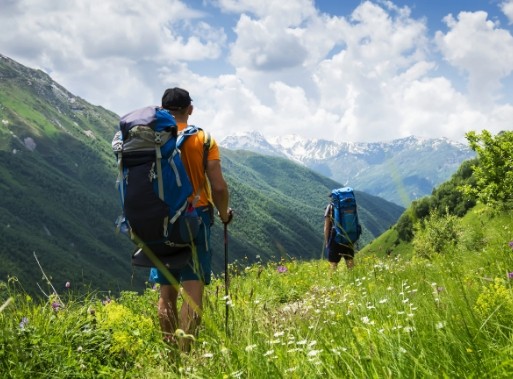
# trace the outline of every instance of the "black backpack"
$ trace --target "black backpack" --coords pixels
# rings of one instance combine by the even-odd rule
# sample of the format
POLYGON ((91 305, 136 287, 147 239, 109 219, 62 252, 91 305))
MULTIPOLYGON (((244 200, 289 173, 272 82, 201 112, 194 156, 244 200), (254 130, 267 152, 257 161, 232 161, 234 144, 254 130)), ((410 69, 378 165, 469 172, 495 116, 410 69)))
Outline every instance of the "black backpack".
MULTIPOLYGON (((119 172, 117 183, 123 211, 117 222, 118 229, 127 233, 138 248, 132 256, 132 263, 137 266, 151 267, 156 266, 155 257, 169 269, 181 268, 190 260, 192 253, 192 246, 202 221, 193 205, 187 201, 194 192, 181 159, 180 148, 188 136, 198 133, 200 129, 190 126, 179 134, 175 119, 167 109, 149 106, 131 112, 120 119, 120 129, 114 138, 112 145, 117 157, 119 172)), ((209 135, 205 143, 207 154, 210 142, 209 135)))

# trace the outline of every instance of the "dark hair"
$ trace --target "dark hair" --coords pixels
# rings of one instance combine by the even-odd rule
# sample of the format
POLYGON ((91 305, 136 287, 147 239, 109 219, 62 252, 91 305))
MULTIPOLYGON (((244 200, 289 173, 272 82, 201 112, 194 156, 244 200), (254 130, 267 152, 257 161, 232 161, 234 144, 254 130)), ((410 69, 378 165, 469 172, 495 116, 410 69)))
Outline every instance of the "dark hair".
POLYGON ((171 111, 175 111, 187 109, 191 104, 192 100, 189 94, 189 92, 181 88, 176 87, 174 88, 170 88, 166 89, 163 95, 162 100, 162 107, 171 111))

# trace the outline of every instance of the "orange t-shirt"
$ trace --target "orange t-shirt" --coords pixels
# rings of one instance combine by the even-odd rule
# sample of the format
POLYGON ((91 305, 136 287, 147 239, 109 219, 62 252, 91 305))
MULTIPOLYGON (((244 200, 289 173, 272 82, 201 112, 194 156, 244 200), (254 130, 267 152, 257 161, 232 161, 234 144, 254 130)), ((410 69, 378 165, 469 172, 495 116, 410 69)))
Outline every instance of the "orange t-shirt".
MULTIPOLYGON (((194 198, 198 193, 198 189, 201 188, 199 192, 200 197, 195 207, 206 206, 213 203, 211 194, 210 185, 206 176, 203 160, 203 149, 205 133, 201 130, 196 134, 188 137, 182 146, 181 151, 181 158, 193 187, 193 194, 188 200, 192 202, 194 198)), ((220 160, 220 155, 219 148, 215 140, 211 138, 210 143, 210 147, 207 160, 220 160)), ((187 127, 187 123, 178 123, 178 128, 179 132, 183 130, 187 127)))

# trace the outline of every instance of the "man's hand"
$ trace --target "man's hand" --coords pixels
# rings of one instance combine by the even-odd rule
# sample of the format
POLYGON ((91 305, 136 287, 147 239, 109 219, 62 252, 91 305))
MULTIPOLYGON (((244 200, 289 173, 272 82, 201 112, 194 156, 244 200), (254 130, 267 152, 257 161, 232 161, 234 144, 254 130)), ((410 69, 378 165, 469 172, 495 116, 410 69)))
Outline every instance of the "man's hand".
POLYGON ((228 208, 226 212, 226 216, 224 218, 222 217, 220 212, 218 210, 218 215, 223 223, 223 224, 228 225, 231 221, 233 217, 233 210, 230 208, 228 208))

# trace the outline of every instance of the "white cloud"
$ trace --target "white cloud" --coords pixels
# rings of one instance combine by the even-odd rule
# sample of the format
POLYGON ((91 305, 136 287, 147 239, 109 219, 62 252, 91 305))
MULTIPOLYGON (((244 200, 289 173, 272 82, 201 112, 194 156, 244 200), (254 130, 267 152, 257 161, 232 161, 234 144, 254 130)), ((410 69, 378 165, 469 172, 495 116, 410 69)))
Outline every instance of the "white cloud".
POLYGON ((494 101, 501 86, 501 80, 510 75, 513 70, 513 37, 509 31, 502 29, 495 23, 487 19, 487 12, 461 12, 456 20, 451 14, 444 19, 451 30, 447 33, 437 32, 436 41, 446 60, 452 65, 468 74, 468 90, 474 105, 490 105, 494 101))
POLYGON ((36 68, 44 69, 57 81, 87 100, 122 113, 126 112, 143 98, 153 98, 151 92, 163 90, 157 78, 157 72, 161 67, 173 64, 177 61, 195 61, 220 57, 222 45, 226 43, 226 36, 224 32, 203 22, 194 22, 202 14, 187 7, 183 2, 167 0, 156 0, 144 3, 137 0, 128 0, 121 3, 113 0, 88 0, 43 2, 36 0, 20 0, 13 3, 9 12, 0 14, 0 23, 9 33, 0 33, 0 46, 14 59, 21 57, 22 62, 36 68))
MULTIPOLYGON (((486 128, 493 132, 509 128, 509 120, 513 119, 513 102, 502 83, 510 79, 513 68, 513 38, 509 29, 491 21, 486 12, 464 12, 445 18, 448 30, 428 30, 427 18, 413 19, 409 7, 399 7, 390 1, 362 2, 346 16, 318 12, 312 0, 212 0, 204 2, 201 9, 220 9, 215 15, 191 9, 190 2, 175 0, 154 0, 150 2, 106 0, 79 0, 73 1, 3 0, 0 21, 4 33, 0 33, 0 52, 31 67, 44 69, 58 82, 78 96, 121 114, 148 104, 158 104, 165 88, 175 86, 187 88, 194 100, 195 109, 191 122, 211 130, 218 139, 238 131, 258 130, 270 136, 293 133, 307 137, 357 141, 376 141, 415 135, 426 137, 444 136, 461 141, 466 131, 486 128), (449 76, 445 63, 437 61, 439 54, 455 69, 457 77, 449 76), (467 86, 459 86, 462 79, 467 86)), ((500 10, 512 20, 513 0, 500 3, 500 10)))
POLYGON ((300 65, 306 57, 307 51, 301 44, 297 37, 285 30, 278 35, 274 33, 275 29, 266 25, 265 21, 255 21, 244 15, 243 14, 237 25, 236 30, 238 38, 231 51, 231 61, 234 66, 242 68, 246 67, 251 70, 258 70, 267 71, 280 70, 300 65))
POLYGON ((217 3, 221 10, 227 12, 252 14, 261 19, 270 18, 283 25, 298 24, 310 16, 316 13, 312 0, 277 1, 275 0, 261 0, 257 1, 251 0, 218 0, 214 2, 217 3))
POLYGON ((501 3, 500 8, 504 14, 505 14, 509 21, 509 24, 513 24, 513 0, 508 0, 501 3))

